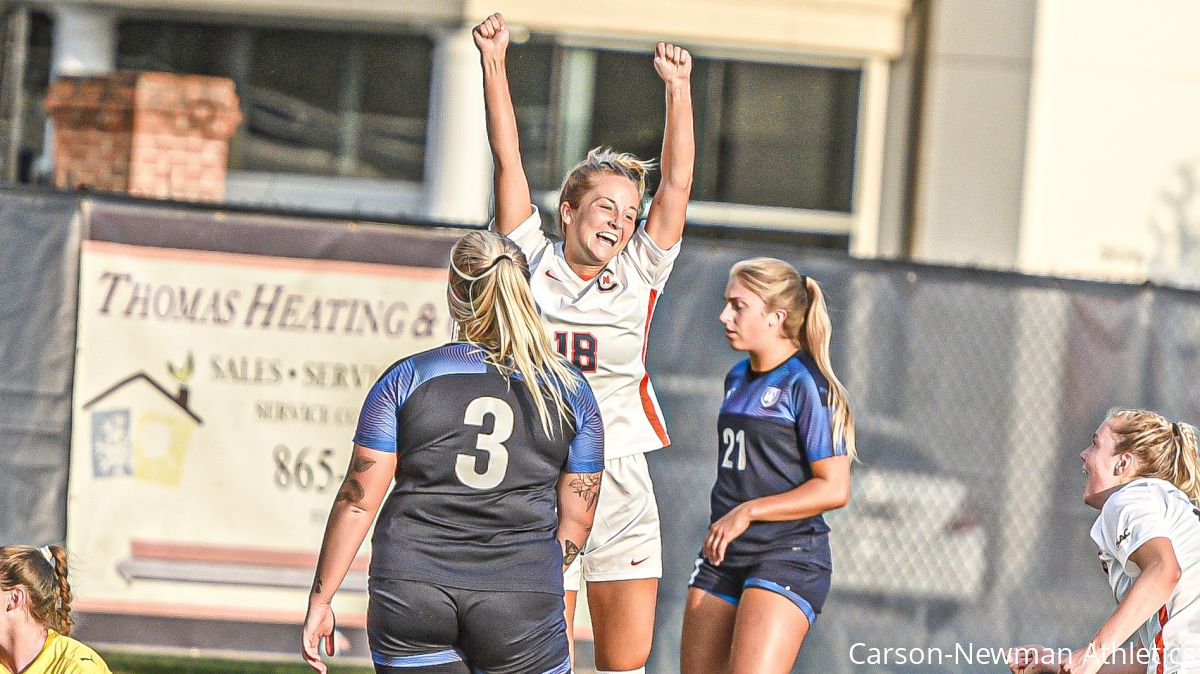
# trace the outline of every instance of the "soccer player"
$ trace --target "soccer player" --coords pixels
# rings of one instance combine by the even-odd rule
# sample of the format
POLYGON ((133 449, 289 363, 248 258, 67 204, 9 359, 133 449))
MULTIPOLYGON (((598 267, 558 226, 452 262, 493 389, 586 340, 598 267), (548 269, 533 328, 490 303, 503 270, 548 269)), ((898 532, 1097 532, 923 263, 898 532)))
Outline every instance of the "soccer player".
POLYGON ((1084 503, 1101 511, 1091 529, 1091 537, 1099 549, 1099 559, 1118 605, 1088 644, 1065 657, 1043 646, 1025 646, 1008 652, 1010 670, 1024 674, 1059 671, 1069 674, 1199 674, 1200 670, 1200 512, 1200 468, 1197 457, 1197 430, 1193 425, 1172 422, 1153 411, 1127 410, 1111 414, 1094 433, 1091 444, 1080 453, 1085 474, 1084 503), (1131 651, 1116 652, 1135 633, 1140 643, 1131 651))
POLYGON ((733 265, 720 318, 731 346, 750 355, 726 374, 724 399, 718 419, 718 476, 711 493, 711 523, 690 581, 681 642, 681 673, 769 674, 790 672, 809 627, 821 609, 830 588, 831 564, 827 525, 821 513, 846 505, 850 491, 850 463, 855 454, 854 423, 846 391, 832 371, 829 353, 831 326, 820 286, 782 260, 756 257, 733 265))
POLYGON ((72 598, 68 578, 68 562, 65 549, 57 545, 38 548, 27 546, 14 545, 0 547, 0 672, 7 674, 111 674, 105 662, 92 648, 70 637, 73 625, 70 615, 72 598))
POLYGON ((571 670, 562 607, 562 573, 584 544, 599 494, 603 459, 603 428, 594 398, 585 380, 553 349, 540 324, 529 288, 527 260, 514 243, 497 234, 483 231, 466 234, 452 249, 448 298, 459 341, 403 359, 389 368, 370 390, 361 413, 350 466, 330 513, 303 630, 302 649, 305 660, 318 672, 327 671, 318 652, 321 638, 332 655, 333 612, 330 605, 394 477, 397 483, 382 508, 374 531, 369 586, 368 637, 376 671, 382 674, 424 673, 563 674, 571 670))
POLYGON ((637 225, 649 163, 627 154, 595 149, 565 177, 556 214, 563 240, 556 243, 543 235, 541 215, 532 202, 520 155, 518 131, 505 68, 509 31, 501 15, 494 14, 474 29, 474 40, 481 54, 489 140, 494 160, 495 230, 515 240, 531 262, 533 293, 557 349, 582 370, 596 393, 606 428, 604 489, 586 551, 566 575, 566 611, 569 629, 573 624, 576 594, 581 578, 586 581, 594 633, 596 666, 599 672, 643 672, 651 647, 657 589, 662 568, 658 510, 644 454, 669 445, 669 437, 644 363, 650 319, 677 257, 691 189, 695 148, 690 82, 691 55, 681 47, 659 42, 652 63, 665 85, 666 119, 661 158, 662 178, 643 226, 637 225))

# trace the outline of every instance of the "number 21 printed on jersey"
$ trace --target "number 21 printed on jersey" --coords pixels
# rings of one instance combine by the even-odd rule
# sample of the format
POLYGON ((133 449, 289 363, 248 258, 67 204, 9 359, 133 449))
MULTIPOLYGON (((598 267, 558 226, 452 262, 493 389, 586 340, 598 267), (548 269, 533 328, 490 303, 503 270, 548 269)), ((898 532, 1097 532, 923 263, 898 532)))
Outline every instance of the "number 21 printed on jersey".
POLYGON ((723 428, 722 433, 722 441, 725 445, 725 449, 721 468, 735 468, 736 460, 736 470, 745 470, 747 463, 745 445, 745 430, 734 431, 730 428, 723 428))

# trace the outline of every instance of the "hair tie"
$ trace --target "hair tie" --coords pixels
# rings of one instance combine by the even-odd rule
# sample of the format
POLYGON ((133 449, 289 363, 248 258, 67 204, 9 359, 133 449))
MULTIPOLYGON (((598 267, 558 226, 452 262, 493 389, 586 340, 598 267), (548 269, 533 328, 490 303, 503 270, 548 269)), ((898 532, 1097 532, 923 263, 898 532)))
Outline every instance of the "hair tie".
POLYGON ((1178 464, 1180 457, 1182 445, 1182 437, 1179 425, 1175 422, 1172 422, 1171 426, 1176 446, 1172 466, 1174 472, 1178 473, 1178 464))
POLYGON ((489 270, 490 271, 498 265, 500 261, 505 260, 512 261, 512 257, 509 254, 505 253, 496 257, 493 261, 480 275, 486 274, 489 270))
POLYGON ((800 274, 800 282, 803 290, 807 295, 808 278, 806 275, 800 274))
POLYGON ((57 563, 49 546, 42 546, 37 548, 37 550, 42 556, 51 566, 53 571, 57 571, 57 563))

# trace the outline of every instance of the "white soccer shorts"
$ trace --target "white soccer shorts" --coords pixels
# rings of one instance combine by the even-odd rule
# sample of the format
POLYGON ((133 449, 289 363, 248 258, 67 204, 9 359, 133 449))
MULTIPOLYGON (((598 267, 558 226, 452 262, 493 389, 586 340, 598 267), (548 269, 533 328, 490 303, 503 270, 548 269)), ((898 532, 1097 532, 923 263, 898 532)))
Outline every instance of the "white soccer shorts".
POLYGON ((599 500, 592 531, 582 553, 565 573, 564 586, 567 591, 579 591, 582 579, 590 582, 658 578, 662 577, 662 551, 658 508, 644 453, 606 460, 599 500))

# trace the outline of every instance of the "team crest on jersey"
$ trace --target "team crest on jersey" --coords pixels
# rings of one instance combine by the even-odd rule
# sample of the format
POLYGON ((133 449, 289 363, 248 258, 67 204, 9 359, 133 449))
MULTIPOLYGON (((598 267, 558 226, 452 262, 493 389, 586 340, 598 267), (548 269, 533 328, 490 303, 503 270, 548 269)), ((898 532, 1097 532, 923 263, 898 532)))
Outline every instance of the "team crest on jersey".
POLYGON ((601 291, 608 292, 616 289, 618 286, 615 276, 611 271, 604 269, 597 278, 597 288, 601 291))
POLYGON ((781 393, 780 389, 775 387, 766 387, 760 397, 760 403, 765 408, 771 407, 773 405, 778 401, 781 393))

